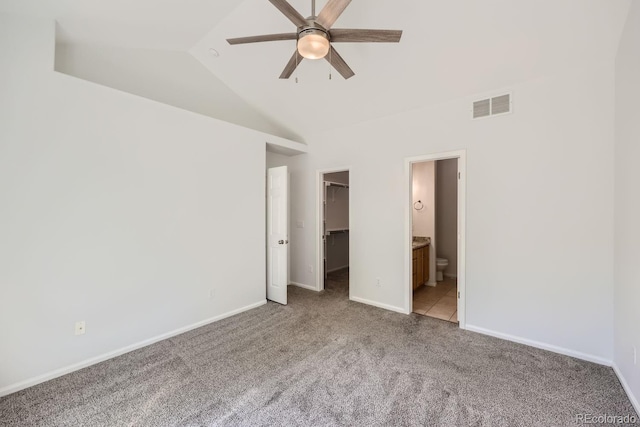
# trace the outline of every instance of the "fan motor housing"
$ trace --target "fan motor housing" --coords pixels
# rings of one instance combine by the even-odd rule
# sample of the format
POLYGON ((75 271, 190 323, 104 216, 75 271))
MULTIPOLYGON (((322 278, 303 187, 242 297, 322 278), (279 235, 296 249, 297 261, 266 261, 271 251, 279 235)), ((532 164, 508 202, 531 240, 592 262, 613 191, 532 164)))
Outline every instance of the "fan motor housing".
POLYGON ((302 27, 298 27, 298 40, 303 37, 312 34, 318 35, 325 38, 330 41, 330 35, 329 31, 316 22, 313 18, 307 18, 307 25, 302 27))

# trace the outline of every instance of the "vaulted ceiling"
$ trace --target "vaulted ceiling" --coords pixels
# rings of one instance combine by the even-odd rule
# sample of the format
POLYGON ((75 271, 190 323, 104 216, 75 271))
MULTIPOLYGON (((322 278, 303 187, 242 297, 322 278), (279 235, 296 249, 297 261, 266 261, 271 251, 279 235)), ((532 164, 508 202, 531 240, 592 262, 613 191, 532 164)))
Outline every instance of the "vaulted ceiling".
MULTIPOLYGON (((295 41, 287 41, 231 46, 226 43, 225 38, 295 31, 294 25, 266 0, 214 0, 160 1, 154 0, 78 1, 66 0, 4 0, 0 11, 40 16, 57 20, 59 25, 58 43, 116 47, 126 49, 154 49, 187 51, 207 68, 215 79, 229 86, 231 95, 241 97, 248 109, 252 109, 293 133, 304 137, 319 131, 337 128, 464 96, 506 89, 513 84, 568 68, 579 70, 614 60, 618 42, 630 4, 629 0, 393 0, 354 0, 335 24, 336 28, 372 28, 405 30, 400 44, 341 44, 335 46, 357 75, 346 82, 337 72, 330 81, 327 61, 304 61, 290 80, 277 79, 295 49, 295 41), (212 48, 221 53, 217 58, 210 54, 212 48)), ((289 0, 302 15, 310 15, 311 0, 289 0)), ((222 97, 211 101, 223 106, 226 100, 222 97)), ((318 10, 327 1, 318 0, 318 10)))

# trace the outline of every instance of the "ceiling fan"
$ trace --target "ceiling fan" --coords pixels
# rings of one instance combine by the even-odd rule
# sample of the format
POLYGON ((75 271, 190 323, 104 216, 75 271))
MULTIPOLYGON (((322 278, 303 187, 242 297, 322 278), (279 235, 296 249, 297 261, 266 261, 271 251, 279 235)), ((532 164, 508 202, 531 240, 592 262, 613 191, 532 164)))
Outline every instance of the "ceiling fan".
POLYGON ((303 59, 320 59, 324 58, 346 79, 352 78, 355 74, 331 44, 333 43, 380 42, 398 43, 402 35, 402 30, 341 29, 332 29, 333 25, 352 0, 329 0, 316 17, 315 0, 312 0, 312 15, 306 19, 285 0, 268 0, 296 25, 297 29, 296 33, 285 33, 226 39, 230 45, 272 41, 297 40, 297 48, 280 76, 281 79, 288 79, 303 59))

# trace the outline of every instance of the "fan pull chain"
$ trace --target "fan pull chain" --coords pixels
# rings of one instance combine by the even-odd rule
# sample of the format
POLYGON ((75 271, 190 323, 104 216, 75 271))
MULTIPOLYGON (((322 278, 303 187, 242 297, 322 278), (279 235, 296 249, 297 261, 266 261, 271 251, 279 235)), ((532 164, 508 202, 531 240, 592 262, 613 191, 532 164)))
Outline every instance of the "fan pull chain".
POLYGON ((329 70, 329 80, 332 80, 332 51, 330 47, 329 54, 329 65, 330 63, 329 70))
MULTIPOLYGON (((296 75, 299 63, 298 65, 298 60, 297 45, 296 48, 296 52, 295 56, 296 60, 296 75)), ((299 82, 297 74, 295 80, 296 84, 300 83, 299 82)))

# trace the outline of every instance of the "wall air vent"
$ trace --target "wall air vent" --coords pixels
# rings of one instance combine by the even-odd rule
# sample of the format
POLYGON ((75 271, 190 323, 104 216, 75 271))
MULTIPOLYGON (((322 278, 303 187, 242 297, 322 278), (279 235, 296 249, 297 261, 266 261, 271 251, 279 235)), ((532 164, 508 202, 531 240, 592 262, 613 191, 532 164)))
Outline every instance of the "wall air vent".
POLYGON ((479 118, 486 117, 491 115, 491 101, 492 100, 488 99, 477 101, 473 103, 473 119, 479 118))
POLYGON ((472 118, 475 119, 498 115, 507 114, 512 112, 511 97, 511 93, 484 99, 473 102, 472 118))

